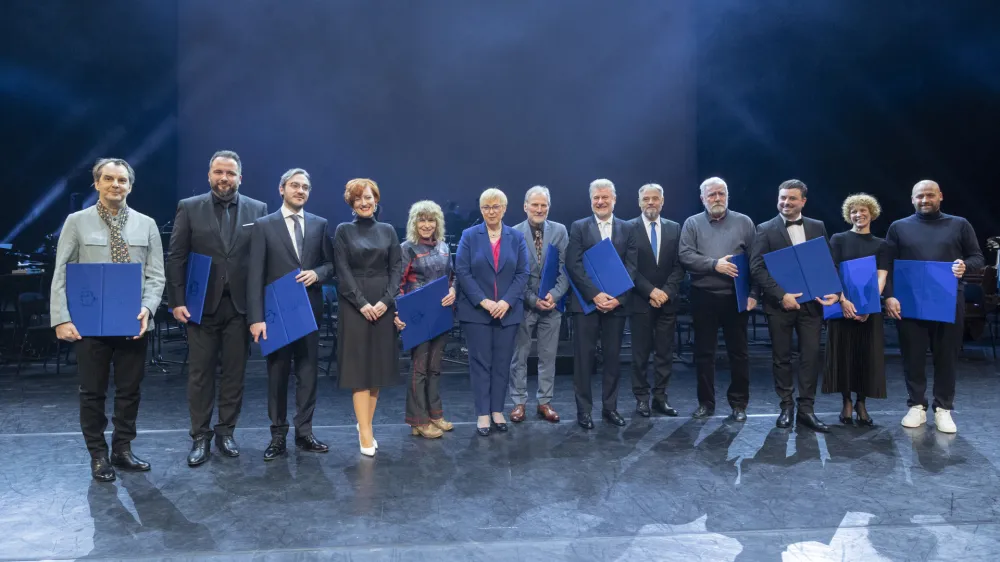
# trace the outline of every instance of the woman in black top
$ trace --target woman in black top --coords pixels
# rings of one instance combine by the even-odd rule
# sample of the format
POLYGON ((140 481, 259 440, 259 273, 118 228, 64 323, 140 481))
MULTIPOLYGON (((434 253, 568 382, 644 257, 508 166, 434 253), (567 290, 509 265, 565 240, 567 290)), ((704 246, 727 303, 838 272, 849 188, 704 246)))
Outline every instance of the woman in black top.
MULTIPOLYGON (((865 403, 866 398, 886 398, 886 386, 884 352, 884 330, 882 314, 858 315, 853 304, 845 298, 841 302, 845 318, 829 320, 826 354, 826 372, 822 389, 824 393, 842 393, 843 407, 840 417, 841 423, 852 424, 852 411, 856 413, 858 424, 872 426, 873 421, 868 414, 865 403), (856 403, 851 407, 851 392, 856 393, 856 403)), ((843 219, 854 226, 850 231, 835 234, 830 239, 831 252, 835 263, 875 255, 880 295, 884 289, 891 261, 890 249, 884 239, 873 236, 870 231, 870 223, 878 217, 881 211, 880 205, 874 197, 862 193, 849 196, 842 205, 843 219)))
POLYGON ((341 388, 353 388, 353 401, 362 455, 373 456, 378 446, 373 434, 372 423, 380 387, 399 384, 398 337, 393 322, 395 305, 393 301, 399 290, 401 275, 401 254, 398 238, 392 225, 374 220, 375 210, 380 198, 377 183, 368 179, 354 179, 347 183, 343 199, 352 207, 356 217, 353 222, 338 225, 334 238, 334 258, 338 279, 338 336, 337 347, 339 384, 341 388))
MULTIPOLYGON (((410 208, 405 239, 401 246, 403 269, 400 294, 408 294, 442 277, 448 277, 451 288, 440 304, 444 307, 454 306, 456 294, 453 284, 452 261, 448 244, 444 240, 444 216, 441 207, 432 201, 415 202, 410 208)), ((405 421, 412 429, 412 434, 430 438, 440 438, 443 432, 453 430, 453 424, 444 419, 442 402, 439 391, 439 381, 444 350, 450 334, 446 332, 428 341, 420 344, 411 350, 412 375, 407 395, 405 421)), ((404 330, 406 325, 397 316, 395 322, 397 329, 404 330)))

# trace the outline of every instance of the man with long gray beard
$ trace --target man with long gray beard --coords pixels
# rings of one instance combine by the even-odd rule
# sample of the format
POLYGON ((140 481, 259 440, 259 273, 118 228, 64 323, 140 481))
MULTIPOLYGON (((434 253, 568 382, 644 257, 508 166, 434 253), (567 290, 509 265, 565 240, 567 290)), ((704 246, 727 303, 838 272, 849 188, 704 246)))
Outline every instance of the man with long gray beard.
POLYGON ((268 213, 266 204, 239 193, 242 169, 239 156, 233 151, 218 151, 211 157, 208 176, 210 192, 182 200, 178 204, 167 257, 168 298, 175 320, 186 325, 189 350, 187 391, 191 421, 190 434, 194 442, 187 461, 192 468, 208 461, 213 433, 219 451, 230 458, 240 455, 233 434, 241 410, 250 334, 246 318, 246 294, 250 236, 254 221, 268 213), (193 252, 210 257, 212 262, 201 322, 197 324, 188 321, 190 317, 186 301, 188 256, 193 252), (210 426, 215 398, 215 373, 220 354, 222 363, 218 401, 219 419, 213 430, 210 426))

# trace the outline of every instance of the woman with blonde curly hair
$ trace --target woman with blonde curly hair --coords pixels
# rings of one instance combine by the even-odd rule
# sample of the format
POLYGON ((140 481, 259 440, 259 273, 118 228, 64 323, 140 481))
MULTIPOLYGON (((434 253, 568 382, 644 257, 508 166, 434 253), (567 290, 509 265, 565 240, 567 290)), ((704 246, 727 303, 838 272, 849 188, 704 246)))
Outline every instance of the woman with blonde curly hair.
MULTIPOLYGON (((454 305, 456 294, 453 282, 452 264, 449 246, 444 239, 444 217, 441 207, 433 201, 424 200, 414 203, 410 208, 406 231, 406 239, 401 246, 403 271, 400 289, 401 294, 410 293, 441 277, 448 277, 451 288, 441 302, 442 307, 450 307, 454 305)), ((444 431, 452 431, 453 424, 444 419, 439 387, 440 372, 444 349, 449 336, 447 332, 411 349, 412 375, 407 395, 405 421, 411 427, 413 435, 428 438, 440 438, 444 431)), ((396 317, 395 322, 397 329, 404 330, 406 325, 396 317)))
MULTIPOLYGON (((886 398, 886 386, 884 352, 884 331, 882 314, 859 315, 850 301, 845 298, 841 300, 844 318, 829 321, 827 330, 826 371, 822 389, 823 393, 842 393, 843 407, 840 416, 841 423, 853 424, 852 411, 859 425, 873 426, 873 422, 866 409, 866 398, 886 398), (857 396, 852 408, 851 392, 857 396)), ((888 244, 871 233, 870 224, 881 214, 881 208, 876 198, 864 193, 850 195, 842 204, 842 217, 853 226, 851 230, 833 235, 830 240, 831 252, 836 263, 875 255, 880 295, 884 289, 892 259, 888 244)))
POLYGON ((374 456, 378 446, 373 434, 372 424, 380 388, 399 384, 398 337, 393 321, 395 314, 395 297, 398 293, 402 274, 400 245, 394 227, 374 219, 380 198, 379 187, 372 179, 352 179, 345 185, 344 200, 353 210, 355 221, 338 225, 334 237, 334 260, 339 281, 338 290, 339 307, 337 348, 339 387, 352 389, 361 453, 367 456, 374 456))

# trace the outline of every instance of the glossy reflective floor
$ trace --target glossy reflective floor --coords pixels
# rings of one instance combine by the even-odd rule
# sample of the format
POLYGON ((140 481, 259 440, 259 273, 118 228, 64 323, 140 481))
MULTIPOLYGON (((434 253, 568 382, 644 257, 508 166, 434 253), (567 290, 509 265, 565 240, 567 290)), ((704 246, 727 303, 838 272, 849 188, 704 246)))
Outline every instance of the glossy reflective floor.
MULTIPOLYGON (((73 370, 59 377, 36 368, 16 379, 9 368, 0 375, 0 446, 8 453, 0 471, 0 560, 72 559, 343 560, 587 560, 768 561, 998 560, 1000 549, 1000 444, 997 437, 997 365, 980 349, 969 349, 961 364, 956 405, 957 436, 940 434, 931 425, 912 431, 899 426, 906 400, 898 356, 889 358, 889 400, 869 402, 876 428, 835 427, 829 435, 775 429, 776 404, 766 347, 755 347, 750 420, 742 425, 726 421, 721 405, 716 418, 697 422, 687 417, 695 409, 693 369, 676 362, 670 400, 683 416, 638 418, 628 385, 621 386, 620 410, 630 423, 622 430, 600 422, 588 433, 575 426, 571 377, 558 377, 556 407, 564 418, 558 426, 533 418, 489 439, 476 436, 467 379, 459 374, 444 377, 445 415, 458 423, 453 433, 432 441, 411 437, 402 419, 405 386, 383 392, 375 429, 381 449, 374 460, 359 455, 349 395, 324 376, 315 420, 317 436, 332 446, 329 455, 290 452, 286 458, 264 464, 261 456, 268 439, 263 362, 252 361, 238 440, 243 452, 237 460, 214 455, 206 465, 191 470, 184 461, 189 447, 184 381, 177 368, 165 374, 151 368, 144 384, 135 452, 153 464, 151 473, 121 475, 113 485, 92 482, 80 434, 73 370)), ((839 397, 823 396, 816 409, 829 424, 836 425, 839 397)), ((723 396, 729 374, 721 364, 717 388, 723 396)))

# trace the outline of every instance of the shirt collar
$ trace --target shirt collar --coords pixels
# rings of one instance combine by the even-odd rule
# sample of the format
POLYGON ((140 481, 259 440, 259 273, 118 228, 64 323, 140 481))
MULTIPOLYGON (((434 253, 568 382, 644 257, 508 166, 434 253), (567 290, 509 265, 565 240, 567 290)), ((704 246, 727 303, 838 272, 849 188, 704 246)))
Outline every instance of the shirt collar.
POLYGON ((211 193, 214 204, 220 205, 224 207, 230 205, 236 205, 238 201, 239 197, 238 191, 231 200, 225 200, 221 198, 213 191, 211 193))
POLYGON ((595 213, 594 217, 598 225, 605 224, 612 225, 613 223, 614 215, 609 216, 608 220, 603 220, 599 219, 595 213))
POLYGON ((791 218, 787 218, 783 216, 782 215, 783 222, 787 224, 788 222, 800 220, 804 218, 802 214, 800 213, 797 217, 791 218))
POLYGON ((659 223, 659 216, 657 217, 655 221, 649 220, 643 213, 642 215, 642 219, 647 229, 648 230, 650 226, 653 222, 659 223))
POLYGON ((297 212, 293 211, 283 204, 281 208, 282 215, 283 219, 287 219, 289 217, 293 215, 297 215, 300 219, 304 219, 304 211, 301 210, 297 212))

